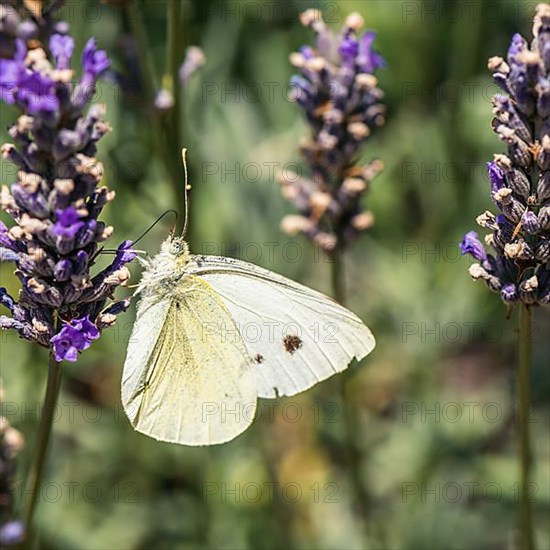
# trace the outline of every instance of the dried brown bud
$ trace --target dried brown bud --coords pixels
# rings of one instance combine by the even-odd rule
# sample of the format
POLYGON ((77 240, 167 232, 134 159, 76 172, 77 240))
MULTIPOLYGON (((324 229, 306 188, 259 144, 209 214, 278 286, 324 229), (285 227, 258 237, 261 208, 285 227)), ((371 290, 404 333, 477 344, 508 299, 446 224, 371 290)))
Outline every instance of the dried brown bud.
POLYGON ((314 222, 308 218, 304 216, 296 215, 287 215, 282 219, 281 224, 281 230, 285 233, 291 235, 296 235, 302 232, 306 232, 311 230, 314 226, 314 222))
POLYGON ((345 21, 345 26, 355 31, 358 30, 364 26, 364 18, 360 14, 356 12, 352 12, 352 13, 348 15, 345 21))
POLYGON ((309 26, 317 24, 323 24, 323 20, 321 11, 317 9, 309 9, 305 11, 300 15, 300 20, 303 26, 309 26))
POLYGON ((344 180, 342 184, 342 189, 346 192, 353 195, 358 195, 362 193, 366 190, 366 183, 363 178, 355 177, 349 177, 344 180))
POLYGON ((54 181, 54 187, 61 195, 66 196, 70 194, 74 189, 75 185, 73 179, 58 179, 54 181))
POLYGON ((374 222, 374 216, 371 211, 367 211, 353 217, 352 222, 352 226, 358 231, 364 231, 368 229, 373 226, 374 222))

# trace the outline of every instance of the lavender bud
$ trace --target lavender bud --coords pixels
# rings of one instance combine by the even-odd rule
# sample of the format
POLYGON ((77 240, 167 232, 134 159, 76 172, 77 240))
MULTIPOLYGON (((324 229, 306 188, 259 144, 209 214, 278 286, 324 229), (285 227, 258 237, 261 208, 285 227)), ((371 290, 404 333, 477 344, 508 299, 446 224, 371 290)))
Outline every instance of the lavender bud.
POLYGON ((54 268, 54 277, 56 281, 63 282, 67 281, 70 279, 72 272, 72 264, 70 260, 65 259, 58 261, 54 268))
POLYGON ((550 261, 550 241, 544 239, 538 246, 536 250, 536 259, 542 263, 546 263, 550 261))
POLYGON ((530 195, 530 184, 529 180, 523 171, 515 168, 511 168, 506 174, 506 180, 510 188, 517 194, 522 196, 526 198, 530 195))
POLYGON ((507 243, 504 248, 504 252, 506 257, 514 260, 530 260, 535 257, 533 251, 528 243, 520 239, 518 242, 512 243, 507 243))
POLYGON ((538 216, 538 220, 541 230, 546 231, 550 230, 550 206, 543 206, 539 211, 538 216))
POLYGON ((537 200, 540 205, 550 198, 550 170, 545 170, 540 174, 539 179, 537 185, 537 200))
POLYGON ((47 218, 50 212, 48 207, 47 200, 41 193, 31 193, 22 188, 22 186, 18 184, 14 184, 12 187, 12 195, 18 207, 32 215, 40 219, 47 218))
POLYGON ((509 219, 518 224, 522 216, 525 209, 525 206, 520 203, 513 195, 512 189, 504 188, 498 191, 493 197, 495 202, 509 218, 509 219))
POLYGON ((536 302, 539 284, 536 276, 533 276, 528 279, 522 282, 519 287, 520 294, 522 301, 528 304, 532 304, 536 302))
POLYGON ((540 229, 540 225, 537 216, 534 212, 526 210, 523 215, 521 221, 522 225, 527 233, 533 235, 537 234, 540 229))
POLYGON ((82 141, 81 136, 78 131, 67 130, 65 129, 60 131, 53 145, 52 152, 55 160, 59 161, 67 157, 71 154, 79 150, 82 146, 82 141))
POLYGON ((503 285, 501 289, 501 296, 503 300, 508 303, 513 303, 517 301, 519 297, 517 289, 515 285, 511 283, 506 283, 508 284, 503 285))

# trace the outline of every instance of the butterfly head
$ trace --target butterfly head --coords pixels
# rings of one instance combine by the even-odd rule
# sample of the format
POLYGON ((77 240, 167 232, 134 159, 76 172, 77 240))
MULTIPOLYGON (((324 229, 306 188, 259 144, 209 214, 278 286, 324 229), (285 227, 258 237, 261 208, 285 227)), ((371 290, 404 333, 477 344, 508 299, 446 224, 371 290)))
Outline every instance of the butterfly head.
POLYGON ((183 237, 173 237, 171 236, 163 243, 161 251, 162 255, 169 261, 173 261, 177 266, 182 267, 189 261, 189 249, 187 244, 183 237))
POLYGON ((181 237, 170 237, 162 244, 162 252, 169 254, 178 258, 189 254, 189 250, 188 245, 185 240, 181 237))

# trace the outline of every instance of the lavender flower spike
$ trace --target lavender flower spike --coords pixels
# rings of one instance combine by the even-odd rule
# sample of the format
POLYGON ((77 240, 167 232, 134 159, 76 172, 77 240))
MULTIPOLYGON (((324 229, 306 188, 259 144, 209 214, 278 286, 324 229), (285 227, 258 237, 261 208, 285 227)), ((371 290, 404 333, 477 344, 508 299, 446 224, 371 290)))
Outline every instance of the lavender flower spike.
POLYGON ((550 303, 550 280, 549 276, 550 246, 550 85, 548 78, 550 71, 550 4, 539 4, 533 28, 534 40, 530 43, 518 34, 514 35, 505 60, 501 57, 492 57, 487 65, 493 71, 495 83, 505 92, 493 97, 494 130, 507 148, 506 154, 496 154, 493 161, 487 164, 491 187, 491 196, 500 213, 496 216, 488 212, 478 217, 478 224, 492 233, 484 239, 494 251, 488 255, 474 231, 467 232, 461 245, 462 252, 470 254, 482 264, 471 265, 470 273, 474 279, 483 279, 493 291, 499 292, 504 302, 546 305, 550 303))
POLYGON ((114 193, 99 185, 102 171, 101 163, 95 158, 97 143, 109 128, 104 119, 104 105, 89 105, 97 80, 110 65, 106 53, 98 48, 94 39, 88 40, 82 56, 82 76, 71 94, 71 63, 74 47, 74 40, 66 33, 52 33, 46 42, 31 50, 24 39, 15 36, 12 58, 3 60, 0 69, 0 93, 3 101, 19 107, 21 115, 8 131, 14 143, 2 145, 3 156, 19 167, 18 177, 10 189, 4 187, 0 196, 0 206, 16 222, 10 229, 0 222, 0 259, 15 263, 15 273, 22 283, 17 301, 0 288, 0 303, 9 311, 10 316, 0 315, 0 329, 15 329, 20 336, 50 349, 57 361, 77 361, 79 353, 89 348, 99 337, 102 329, 113 325, 117 315, 127 309, 129 301, 110 303, 115 288, 128 280, 129 273, 125 265, 136 257, 128 241, 121 245, 111 266, 93 276, 91 272, 100 245, 110 237, 113 230, 98 219, 103 209, 114 197, 114 193))
POLYGON ((300 233, 330 253, 342 247, 373 225, 373 215, 368 211, 362 211, 360 202, 370 183, 383 168, 381 161, 374 161, 364 166, 353 165, 359 148, 376 128, 384 124, 385 107, 380 103, 383 93, 377 86, 377 78, 372 74, 386 63, 373 47, 375 33, 370 32, 360 35, 359 31, 363 24, 362 17, 357 12, 349 15, 340 34, 336 35, 324 24, 320 11, 311 9, 301 15, 301 22, 316 33, 316 47, 305 46, 290 56, 290 60, 300 73, 291 79, 292 91, 290 97, 300 105, 311 129, 311 137, 301 142, 301 152, 310 168, 311 178, 303 178, 287 172, 279 178, 285 198, 293 202, 300 214, 284 217, 281 229, 290 234, 300 233))

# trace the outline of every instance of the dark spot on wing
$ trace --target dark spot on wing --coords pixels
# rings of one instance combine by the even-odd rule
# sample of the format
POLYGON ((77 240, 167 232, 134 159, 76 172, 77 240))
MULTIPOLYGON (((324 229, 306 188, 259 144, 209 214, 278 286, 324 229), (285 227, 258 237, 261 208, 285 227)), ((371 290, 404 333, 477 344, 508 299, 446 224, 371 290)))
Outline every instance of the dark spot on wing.
POLYGON ((261 364, 264 360, 264 357, 262 355, 258 354, 256 354, 255 358, 254 356, 254 360, 257 364, 261 364))
POLYGON ((303 342, 298 336, 294 335, 288 335, 283 338, 283 344, 286 351, 290 354, 292 354, 302 346, 303 342))

